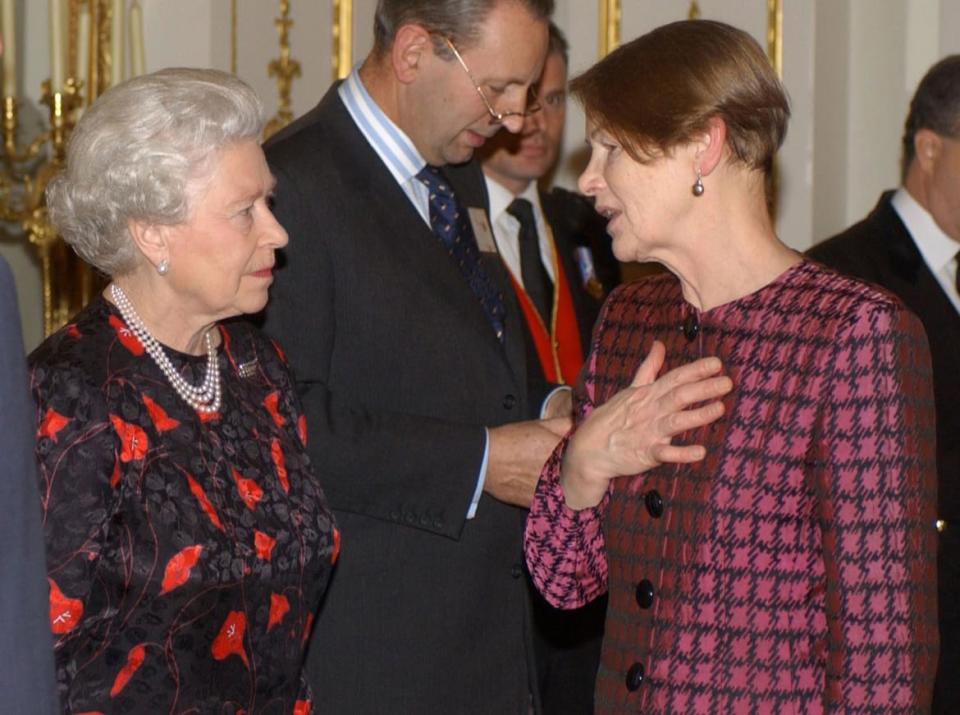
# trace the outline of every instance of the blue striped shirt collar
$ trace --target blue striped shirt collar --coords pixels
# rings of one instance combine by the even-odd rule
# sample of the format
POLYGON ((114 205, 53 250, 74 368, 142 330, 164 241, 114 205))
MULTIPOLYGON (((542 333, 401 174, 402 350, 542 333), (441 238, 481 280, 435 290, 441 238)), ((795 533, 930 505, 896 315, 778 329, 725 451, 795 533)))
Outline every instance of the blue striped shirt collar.
POLYGON ((360 79, 357 65, 339 87, 337 92, 357 126, 399 184, 403 186, 417 175, 426 163, 410 139, 380 108, 370 96, 360 79))

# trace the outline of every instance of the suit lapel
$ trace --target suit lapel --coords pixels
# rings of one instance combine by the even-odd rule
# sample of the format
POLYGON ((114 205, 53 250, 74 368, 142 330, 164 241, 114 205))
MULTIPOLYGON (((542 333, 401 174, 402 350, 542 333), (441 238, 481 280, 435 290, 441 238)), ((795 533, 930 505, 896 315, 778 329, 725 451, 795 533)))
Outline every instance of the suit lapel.
POLYGON ((877 230, 886 233, 886 240, 879 244, 887 247, 887 272, 897 285, 895 292, 909 306, 916 306, 915 312, 942 316, 954 325, 954 330, 960 331, 960 318, 956 309, 925 262, 915 243, 890 202, 893 193, 885 195, 870 217, 877 230))
MULTIPOLYGON (((434 235, 410 200, 354 123, 335 90, 331 89, 316 110, 328 118, 342 173, 345 193, 352 196, 369 197, 360 215, 350 217, 351 228, 386 252, 398 273, 418 283, 429 281, 430 287, 440 296, 442 305, 460 314, 462 324, 471 327, 480 337, 498 352, 516 374, 517 360, 523 366, 523 346, 521 341, 518 356, 514 344, 516 308, 508 302, 503 350, 477 298, 442 244, 434 235), (395 227, 388 235, 384 235, 383 226, 395 227)), ((506 298, 499 263, 484 256, 483 265, 506 298)), ((484 206, 471 195, 465 205, 484 206)))
MULTIPOLYGON (((960 364, 960 315, 927 265, 912 238, 890 202, 892 192, 885 194, 869 217, 878 232, 886 233, 885 240, 878 244, 886 247, 886 272, 890 277, 889 286, 923 322, 935 364, 956 366, 960 364)), ((951 379, 958 383, 951 394, 960 394, 960 379, 938 376, 938 383, 951 379)), ((944 374, 957 375, 953 369, 948 373, 941 369, 944 374)), ((938 391, 944 387, 938 384, 938 391)))

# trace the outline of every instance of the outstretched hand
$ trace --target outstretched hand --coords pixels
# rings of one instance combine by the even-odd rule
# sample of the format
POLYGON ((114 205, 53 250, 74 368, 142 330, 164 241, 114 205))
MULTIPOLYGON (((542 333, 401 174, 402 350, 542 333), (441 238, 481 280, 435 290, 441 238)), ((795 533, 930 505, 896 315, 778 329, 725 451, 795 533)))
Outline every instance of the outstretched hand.
POLYGON ((709 424, 722 416, 725 406, 718 400, 732 389, 733 385, 729 377, 720 374, 723 365, 716 357, 704 358, 675 369, 657 378, 665 359, 665 346, 656 340, 648 355, 638 369, 630 386, 619 392, 588 416, 573 435, 564 456, 560 479, 567 506, 577 510, 597 505, 606 493, 610 480, 620 476, 637 474, 664 463, 691 463, 703 459, 706 453, 703 445, 674 445, 672 439, 679 434, 709 424), (690 406, 705 403, 695 409, 690 406))

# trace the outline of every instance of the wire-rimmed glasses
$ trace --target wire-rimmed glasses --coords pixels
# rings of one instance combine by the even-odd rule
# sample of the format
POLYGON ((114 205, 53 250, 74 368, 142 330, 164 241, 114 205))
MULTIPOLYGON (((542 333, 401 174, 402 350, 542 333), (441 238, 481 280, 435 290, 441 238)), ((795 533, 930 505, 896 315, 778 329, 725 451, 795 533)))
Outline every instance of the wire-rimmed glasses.
POLYGON ((529 88, 524 111, 511 111, 499 112, 495 110, 463 59, 461 55, 451 40, 445 36, 440 35, 461 66, 470 80, 481 99, 494 123, 502 124, 504 120, 513 117, 524 118, 542 110, 533 85, 529 88))

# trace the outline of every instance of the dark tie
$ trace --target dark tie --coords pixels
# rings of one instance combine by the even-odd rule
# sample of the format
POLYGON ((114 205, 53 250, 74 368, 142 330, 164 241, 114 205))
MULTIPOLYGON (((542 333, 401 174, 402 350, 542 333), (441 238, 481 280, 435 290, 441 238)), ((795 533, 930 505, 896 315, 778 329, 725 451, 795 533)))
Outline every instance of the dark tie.
POLYGON ((550 327, 553 286, 543 264, 539 246, 539 239, 531 202, 522 198, 517 198, 507 207, 507 212, 516 218, 520 223, 519 238, 519 247, 522 281, 525 291, 540 314, 544 324, 550 327))
POLYGON ((428 165, 417 174, 417 178, 429 188, 430 223, 433 233, 439 238, 479 301, 498 338, 502 343, 504 320, 506 312, 501 294, 483 268, 480 255, 466 212, 461 209, 449 184, 436 167, 428 165))

